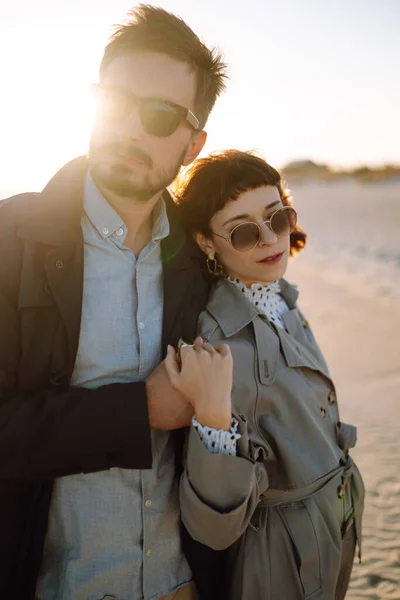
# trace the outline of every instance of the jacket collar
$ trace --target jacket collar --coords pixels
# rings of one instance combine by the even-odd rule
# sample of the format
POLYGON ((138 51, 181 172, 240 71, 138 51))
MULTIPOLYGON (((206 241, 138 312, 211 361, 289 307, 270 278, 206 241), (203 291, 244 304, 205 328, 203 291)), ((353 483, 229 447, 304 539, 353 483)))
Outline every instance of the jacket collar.
POLYGON ((85 177, 87 170, 87 159, 84 155, 68 163, 59 171, 54 176, 35 200, 27 202, 24 208, 25 212, 20 221, 18 232, 19 237, 31 241, 38 242, 54 246, 61 246, 74 240, 80 232, 80 221, 83 210, 83 197, 85 177))
MULTIPOLYGON (((84 209, 83 202, 85 181, 88 168, 87 156, 81 156, 68 163, 56 173, 36 199, 27 201, 18 229, 18 235, 23 239, 53 246, 74 245, 81 234, 80 222, 84 209)), ((162 259, 165 266, 170 263, 174 270, 180 270, 189 268, 191 258, 198 258, 202 254, 195 243, 187 239, 180 221, 178 209, 167 189, 163 194, 171 233, 161 241, 162 259), (185 252, 180 251, 185 247, 185 252)))
MULTIPOLYGON (((231 337, 250 323, 260 314, 256 307, 233 285, 224 277, 217 281, 211 293, 207 308, 208 312, 212 315, 217 322, 226 337, 231 337)), ((290 309, 295 307, 298 296, 298 292, 295 286, 288 283, 285 279, 279 280, 281 290, 281 294, 290 309)))

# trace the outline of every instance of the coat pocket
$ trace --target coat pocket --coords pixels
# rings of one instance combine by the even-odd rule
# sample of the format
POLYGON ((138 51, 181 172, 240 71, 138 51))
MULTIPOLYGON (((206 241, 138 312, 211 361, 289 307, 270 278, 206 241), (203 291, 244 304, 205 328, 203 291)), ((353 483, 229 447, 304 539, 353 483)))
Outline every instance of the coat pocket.
POLYGON ((314 525, 312 519, 306 506, 303 502, 296 502, 289 505, 279 507, 278 511, 284 524, 292 543, 295 555, 298 572, 304 592, 304 600, 318 597, 321 592, 321 572, 320 555, 317 537, 314 525))

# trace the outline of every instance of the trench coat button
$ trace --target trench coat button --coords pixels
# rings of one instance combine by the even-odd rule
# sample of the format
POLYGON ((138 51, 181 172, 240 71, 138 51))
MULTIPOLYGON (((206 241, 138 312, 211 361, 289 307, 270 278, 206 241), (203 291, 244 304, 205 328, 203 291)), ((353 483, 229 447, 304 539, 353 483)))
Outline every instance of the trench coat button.
POLYGON ((63 266, 63 261, 59 260, 57 260, 55 264, 56 268, 58 269, 62 269, 64 265, 63 266))
POLYGON ((346 485, 342 484, 338 487, 338 490, 337 495, 339 499, 343 499, 345 495, 345 486, 346 485))
POLYGON ((61 373, 57 372, 53 371, 55 372, 51 372, 49 379, 50 382, 52 386, 58 387, 62 385, 63 379, 63 377, 61 373))
POLYGON ((326 418, 327 411, 326 410, 324 407, 321 407, 321 416, 323 419, 326 418))
POLYGON ((331 390, 328 395, 328 403, 331 405, 335 404, 336 400, 336 393, 332 390, 331 390))

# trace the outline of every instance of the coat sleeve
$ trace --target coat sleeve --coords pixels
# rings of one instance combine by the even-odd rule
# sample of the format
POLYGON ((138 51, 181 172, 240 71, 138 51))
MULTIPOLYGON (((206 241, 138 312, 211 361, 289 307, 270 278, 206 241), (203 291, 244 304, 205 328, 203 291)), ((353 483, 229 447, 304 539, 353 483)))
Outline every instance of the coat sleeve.
POLYGON ((0 203, 0 480, 35 480, 52 478, 75 473, 105 470, 115 466, 134 469, 151 468, 151 443, 145 383, 113 384, 93 390, 70 388, 62 392, 52 391, 51 386, 36 393, 21 393, 17 384, 20 358, 20 338, 17 302, 21 249, 15 231, 13 212, 7 204, 0 203))
POLYGON ((180 481, 180 497, 182 521, 190 534, 195 540, 216 550, 226 549, 236 541, 248 527, 259 501, 260 495, 268 488, 268 479, 266 469, 262 463, 255 463, 246 452, 247 431, 242 421, 239 431, 243 437, 238 442, 238 456, 211 454, 205 447, 195 429, 190 428, 185 469, 180 481))

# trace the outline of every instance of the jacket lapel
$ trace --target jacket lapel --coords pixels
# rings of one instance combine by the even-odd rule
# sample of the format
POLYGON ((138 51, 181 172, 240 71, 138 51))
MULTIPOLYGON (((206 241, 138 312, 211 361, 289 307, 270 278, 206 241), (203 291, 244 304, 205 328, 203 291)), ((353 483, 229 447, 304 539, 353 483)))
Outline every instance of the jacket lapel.
POLYGON ((325 377, 330 378, 329 370, 323 357, 308 327, 308 323, 304 319, 296 305, 298 294, 297 289, 285 280, 280 281, 282 295, 286 302, 290 310, 282 315, 286 331, 279 329, 278 332, 282 349, 287 363, 290 367, 297 368, 306 367, 321 372, 325 377))
POLYGON ((54 249, 49 252, 46 258, 46 273, 48 284, 57 305, 66 328, 68 343, 68 347, 71 360, 70 370, 73 368, 78 347, 81 320, 83 285, 83 262, 84 260, 82 235, 78 235, 76 239, 74 246, 62 246, 54 249))
POLYGON ((43 287, 46 294, 53 297, 66 328, 70 357, 70 371, 73 367, 79 339, 83 284, 83 242, 80 222, 83 209, 83 188, 87 165, 86 157, 81 157, 69 163, 56 174, 36 200, 28 203, 18 229, 18 236, 26 241, 24 262, 32 263, 32 248, 37 247, 40 255, 45 254, 45 284, 42 286, 40 277, 33 277, 34 273, 23 272, 21 283, 20 303, 43 295, 43 287))
POLYGON ((176 346, 180 337, 189 343, 195 338, 198 316, 205 307, 208 299, 209 283, 205 275, 203 267, 205 263, 204 255, 192 239, 187 237, 180 220, 178 208, 167 191, 163 196, 166 205, 170 228, 170 235, 161 242, 161 252, 163 267, 164 307, 163 320, 163 333, 162 340, 163 354, 165 354, 167 343, 176 346))
POLYGON ((251 323, 257 352, 257 365, 260 381, 264 384, 272 384, 276 377, 279 358, 279 340, 272 326, 265 317, 261 315, 255 306, 235 287, 223 277, 215 284, 207 309, 217 322, 223 333, 229 339, 251 323))

